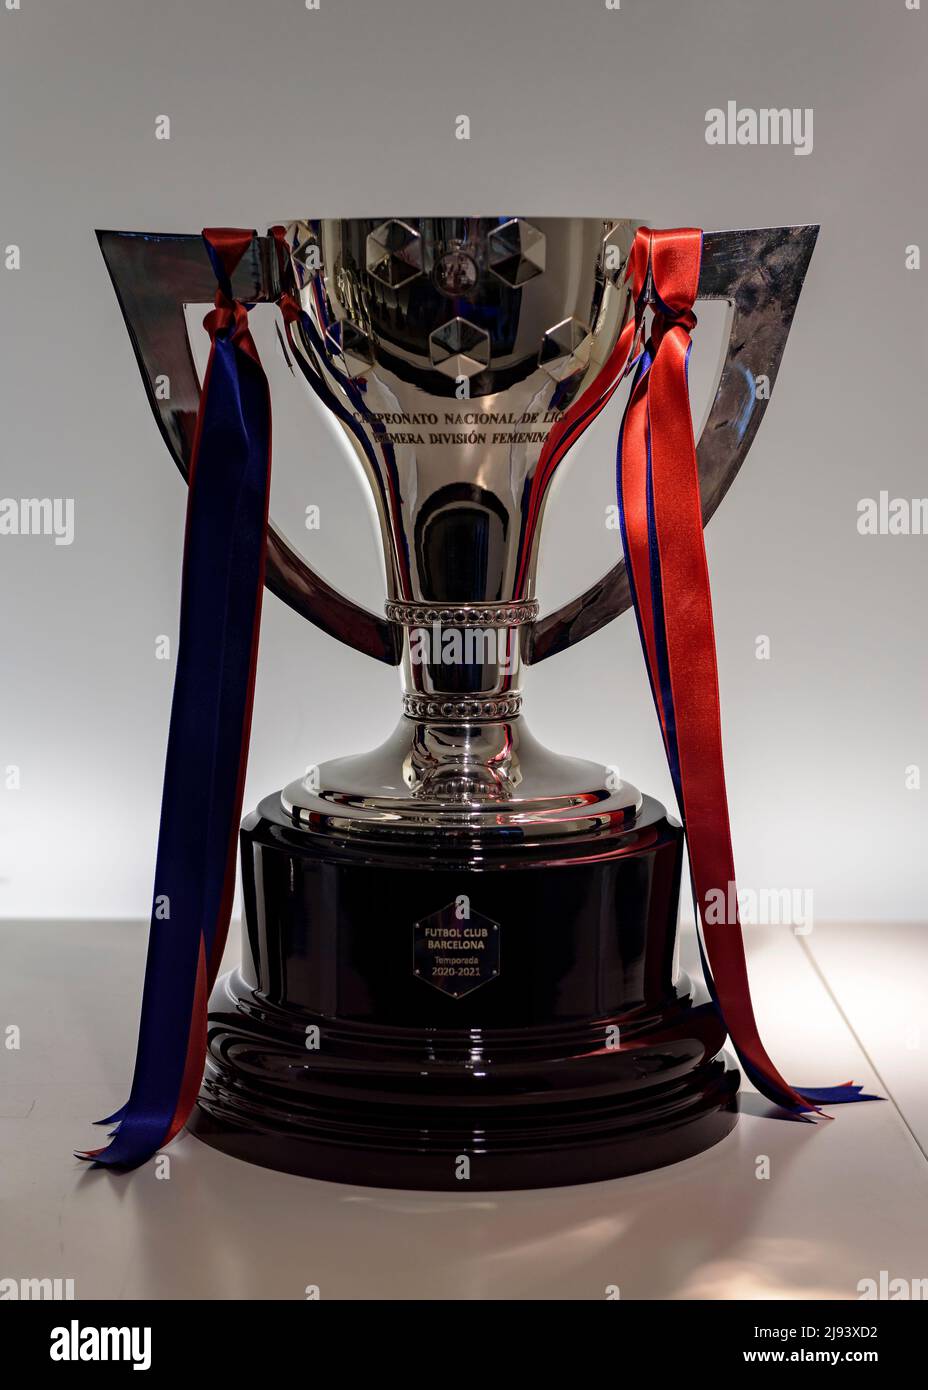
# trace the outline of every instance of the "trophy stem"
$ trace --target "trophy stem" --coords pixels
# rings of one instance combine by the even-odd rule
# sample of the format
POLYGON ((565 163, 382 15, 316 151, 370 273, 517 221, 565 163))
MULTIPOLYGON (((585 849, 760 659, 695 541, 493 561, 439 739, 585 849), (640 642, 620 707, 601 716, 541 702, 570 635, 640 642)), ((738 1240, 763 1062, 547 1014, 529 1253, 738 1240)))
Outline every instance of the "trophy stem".
POLYGON ((496 719, 518 715, 523 701, 519 687, 522 649, 529 626, 537 616, 538 604, 533 599, 503 603, 450 604, 433 602, 387 602, 386 617, 404 629, 403 670, 406 713, 420 719, 496 719))
POLYGON ((521 716, 520 661, 522 642, 538 607, 534 600, 451 605, 388 602, 387 618, 403 627, 404 715, 390 739, 370 752, 325 763, 283 790, 282 806, 295 823, 315 833, 350 834, 376 839, 420 836, 440 832, 483 840, 577 835, 599 827, 625 827, 640 811, 640 795, 607 767, 555 754, 532 737, 521 716))

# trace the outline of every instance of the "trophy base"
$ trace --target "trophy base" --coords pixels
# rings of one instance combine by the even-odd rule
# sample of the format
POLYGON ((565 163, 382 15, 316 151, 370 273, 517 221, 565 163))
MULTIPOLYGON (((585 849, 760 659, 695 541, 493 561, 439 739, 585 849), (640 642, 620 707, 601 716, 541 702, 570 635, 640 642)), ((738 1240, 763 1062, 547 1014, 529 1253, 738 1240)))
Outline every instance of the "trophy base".
POLYGON ((673 966, 683 833, 649 797, 631 826, 558 841, 465 847, 434 840, 415 849, 315 835, 296 826, 271 796, 243 825, 244 946, 242 967, 218 982, 210 1003, 207 1073, 189 1126, 200 1139, 224 1152, 266 1167, 323 1179, 380 1187, 458 1191, 546 1187, 608 1179, 673 1163, 718 1143, 736 1124, 739 1074, 723 1055, 724 1029, 713 1006, 673 966))

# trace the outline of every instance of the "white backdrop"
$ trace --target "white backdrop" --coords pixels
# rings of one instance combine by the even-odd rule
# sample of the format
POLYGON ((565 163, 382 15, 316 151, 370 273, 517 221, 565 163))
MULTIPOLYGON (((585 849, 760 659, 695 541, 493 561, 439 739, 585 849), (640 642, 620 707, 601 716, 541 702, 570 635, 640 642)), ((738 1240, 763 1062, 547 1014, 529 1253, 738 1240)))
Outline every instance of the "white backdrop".
MULTIPOLYGON (((258 225, 298 216, 438 213, 639 216, 655 225, 752 226, 818 221, 823 227, 772 403, 744 470, 707 532, 716 610, 732 818, 742 887, 812 891, 818 920, 924 917, 926 802, 911 768, 928 769, 923 608, 928 536, 858 534, 857 507, 863 497, 925 495, 925 271, 907 267, 907 248, 927 241, 924 147, 927 15, 898 0, 653 0, 532 2, 323 0, 315 12, 298 0, 92 0, 22 0, 19 11, 0 10, 0 248, 19 247, 20 269, 0 268, 2 495, 74 498, 74 543, 0 534, 2 674, 0 697, 0 914, 8 916, 147 916, 173 665, 155 658, 158 635, 176 636, 184 489, 150 416, 94 228, 196 232, 205 224, 258 225), (814 148, 707 145, 705 112, 727 104, 813 109, 814 148), (457 115, 471 116, 471 140, 455 139, 457 115), (171 139, 156 140, 156 119, 170 116, 171 139), (755 658, 757 636, 770 637, 770 660, 755 658)), ((379 742, 399 715, 398 675, 338 646, 270 597, 266 603, 246 805, 325 757, 379 742)), ((373 607, 383 602, 381 567, 364 499, 328 424, 282 368, 267 317, 254 315, 275 395, 274 516, 332 583, 373 607), (321 507, 321 530, 301 529, 307 504, 321 507)), ((529 672, 525 702, 535 732, 555 747, 617 765, 635 784, 673 804, 633 621, 629 614, 578 649, 529 672)), ((557 486, 544 539, 540 597, 545 608, 572 596, 612 563, 617 536, 603 525, 612 490, 617 401, 576 449, 557 486)), ((707 308, 696 331, 692 384, 699 414, 718 358, 722 314, 707 308)))

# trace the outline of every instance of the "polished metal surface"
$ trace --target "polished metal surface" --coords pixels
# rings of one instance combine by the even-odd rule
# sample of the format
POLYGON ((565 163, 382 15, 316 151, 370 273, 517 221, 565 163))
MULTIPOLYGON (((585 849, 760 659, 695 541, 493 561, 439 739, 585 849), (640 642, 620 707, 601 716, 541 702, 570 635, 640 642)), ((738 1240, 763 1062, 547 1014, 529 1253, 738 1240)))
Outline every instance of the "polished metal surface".
POLYGON ((501 604, 457 604, 452 607, 442 604, 431 604, 388 602, 385 606, 386 615, 389 620, 405 627, 428 626, 434 622, 458 628, 483 627, 518 627, 533 621, 538 616, 538 604, 536 600, 501 604))
MULTIPOLYGON (((774 383, 818 231, 815 225, 706 233, 698 297, 725 300, 733 307, 715 398, 697 446, 705 520, 709 519, 741 468, 768 402, 750 388, 751 376, 763 373, 774 383)), ((199 397, 199 384, 187 335, 184 305, 210 303, 215 291, 215 278, 200 235, 100 230, 97 236, 126 322, 150 406, 179 470, 188 475, 199 397), (165 400, 155 384, 163 372, 171 377, 171 398, 165 400)), ((267 586, 285 602, 330 635, 384 662, 397 665, 403 656, 400 628, 339 593, 311 568, 272 525, 268 543, 267 586)), ((621 559, 605 578, 525 632, 525 660, 534 664, 588 636, 630 606, 624 563, 621 559)), ((500 285, 527 286, 548 274, 548 242, 543 257, 530 233, 515 238, 516 226, 540 228, 544 219, 484 218, 495 230, 487 235, 487 271, 500 285)), ((415 240, 401 229, 448 219, 385 218, 370 222, 375 231, 397 223, 389 237, 381 230, 372 243, 370 286, 378 294, 385 278, 401 280, 404 273, 382 266, 388 255, 407 260, 414 289, 420 276, 415 240), (375 249, 385 236, 395 242, 378 257, 375 249)), ((281 271, 272 237, 255 237, 254 253, 240 267, 232 286, 246 302, 277 301, 281 292, 281 271)), ((458 294, 458 319, 469 315, 477 261, 465 250, 450 250, 433 267, 438 287, 458 294)), ((346 361, 369 362, 370 346, 347 321, 332 332, 345 337, 346 361)), ((621 267, 629 220, 601 223, 618 229, 604 238, 605 258, 621 267)), ((552 355, 559 335, 543 351, 550 369, 552 355)), ((428 359, 443 365, 440 346, 428 359)))
POLYGON ((389 591, 385 616, 403 629, 404 719, 388 744, 366 756, 334 761, 284 791, 283 806, 298 822, 317 831, 381 836, 430 833, 489 838, 561 836, 628 822, 640 802, 634 788, 606 786, 607 769, 552 755, 531 737, 521 719, 520 665, 525 636, 539 609, 533 595, 539 533, 554 466, 550 445, 570 405, 584 396, 587 407, 572 435, 576 439, 622 374, 613 349, 634 307, 622 274, 638 222, 589 219, 390 218, 293 222, 286 229, 295 292, 305 315, 287 324, 286 345, 310 389, 339 419, 374 492, 385 552, 389 591))
POLYGON ((522 691, 511 690, 506 697, 499 699, 484 699, 467 696, 450 696, 444 693, 440 698, 406 692, 403 698, 404 712, 409 718, 434 721, 477 722, 488 719, 509 718, 520 713, 522 706, 522 691))
POLYGON ((570 441, 575 442, 625 367, 612 359, 619 333, 634 309, 623 273, 638 219, 420 218, 297 220, 286 227, 296 294, 306 314, 289 328, 288 343, 309 387, 338 418, 373 488, 385 546, 389 600, 448 604, 518 602, 533 599, 540 527, 554 468, 545 451, 568 407, 583 395, 590 399, 570 441))
POLYGON ((444 835, 470 840, 538 840, 630 824, 641 807, 641 793, 601 765, 555 754, 534 739, 521 717, 469 723, 403 718, 387 742, 368 753, 326 762, 283 790, 282 805, 295 822, 317 832, 377 838, 444 835))
MULTIPOLYGON (((705 233, 698 299, 727 301, 731 308, 714 398, 698 438, 697 454, 704 525, 711 518, 734 481, 754 439, 770 399, 818 233, 818 225, 705 233), (754 383, 766 376, 768 389, 759 393, 754 383)), ((527 664, 535 664, 593 634, 629 607, 631 600, 624 558, 619 560, 605 577, 559 609, 541 619, 528 633, 523 656, 527 664)), ((698 326, 694 336, 698 347, 698 326)))
MULTIPOLYGON (((742 466, 768 402, 750 389, 750 378, 763 375, 775 380, 818 231, 814 225, 706 233, 699 287, 700 299, 726 299, 733 310, 716 394, 697 449, 703 493, 703 520, 707 522, 742 466)), ((186 330, 185 305, 211 303, 216 281, 200 235, 102 231, 97 235, 128 328, 149 404, 179 471, 188 475, 200 389, 186 330), (171 377, 171 400, 157 392, 157 377, 164 373, 171 377)), ((369 656, 393 664, 401 662, 400 628, 336 591, 271 527, 268 543, 267 583, 272 592, 317 627, 369 656)), ((586 638, 626 609, 630 600, 623 559, 604 578, 531 628, 524 643, 527 662, 536 663, 586 638)), ((232 279, 236 295, 250 303, 280 299, 281 275, 274 239, 257 235, 253 253, 232 279)), ((519 254, 529 267, 507 264, 506 247, 513 242, 514 224, 540 225, 539 217, 489 219, 499 227, 487 265, 501 284, 529 282, 543 267, 529 237, 519 254)), ((435 280, 443 288, 467 291, 472 282, 473 257, 452 252, 440 260, 435 280)), ((608 259, 620 264, 626 224, 603 222, 619 229, 603 238, 608 259)), ((350 322, 332 332, 344 332, 347 353, 357 346, 360 363, 367 361, 371 346, 354 335, 350 322)), ((377 228, 404 218, 386 218, 375 223, 377 228)))
MULTIPOLYGON (((185 307, 212 304, 217 283, 201 235, 136 233, 103 230, 96 234, 122 310, 150 408, 176 465, 185 479, 189 476, 200 396, 200 384, 188 336, 185 307), (158 384, 163 376, 171 381, 168 398, 158 384)), ((311 568, 273 525, 269 526, 266 586, 297 612, 324 631, 370 656, 395 666, 402 656, 399 629, 337 591, 311 568)), ((277 249, 272 237, 254 239, 252 253, 244 258, 232 279, 235 296, 247 303, 276 302, 280 296, 277 249)))
MULTIPOLYGON (((285 255, 272 237, 256 237, 233 287, 246 302, 291 298, 304 312, 284 315, 280 341, 307 388, 339 421, 373 492, 384 546, 388 594, 383 618, 360 607, 317 576, 273 528, 269 537, 268 585, 326 632, 383 661, 403 664, 403 717, 390 740, 372 753, 329 762, 284 790, 282 803, 297 823, 321 832, 366 836, 447 833, 474 837, 562 835, 626 823, 635 816, 639 794, 598 765, 558 756, 538 745, 521 720, 521 667, 563 650, 601 627, 630 605, 624 561, 577 599, 540 620, 534 594, 540 530, 554 472, 619 382, 625 365, 613 350, 634 309, 623 273, 639 219, 394 217, 292 221, 284 227, 285 255)), ((713 514, 746 456, 770 395, 754 389, 758 375, 773 385, 818 229, 808 226, 705 234, 698 297, 728 300, 733 309, 715 395, 698 447, 704 521, 713 514)), ((128 324, 152 408, 180 469, 188 471, 199 390, 184 321, 184 304, 211 300, 216 284, 200 239, 100 232, 102 248, 128 324), (172 380, 171 402, 160 401, 154 378, 167 370, 172 380)))

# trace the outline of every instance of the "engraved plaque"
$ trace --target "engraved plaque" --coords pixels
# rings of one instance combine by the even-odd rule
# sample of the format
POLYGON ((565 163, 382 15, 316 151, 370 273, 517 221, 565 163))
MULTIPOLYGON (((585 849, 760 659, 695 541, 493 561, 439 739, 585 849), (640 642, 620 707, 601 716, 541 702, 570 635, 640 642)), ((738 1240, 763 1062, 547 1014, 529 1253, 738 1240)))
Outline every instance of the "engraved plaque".
POLYGON ((460 998, 496 977, 500 968, 500 925, 466 906, 462 900, 457 900, 416 923, 414 927, 414 972, 417 977, 453 998, 460 998))

